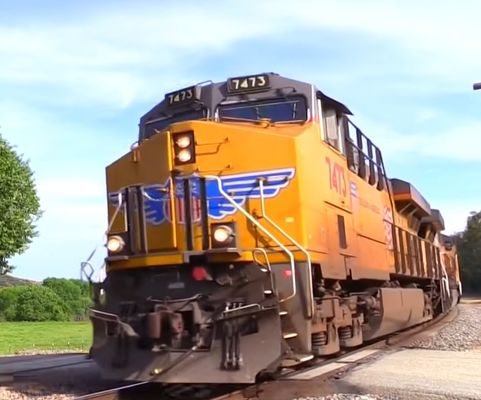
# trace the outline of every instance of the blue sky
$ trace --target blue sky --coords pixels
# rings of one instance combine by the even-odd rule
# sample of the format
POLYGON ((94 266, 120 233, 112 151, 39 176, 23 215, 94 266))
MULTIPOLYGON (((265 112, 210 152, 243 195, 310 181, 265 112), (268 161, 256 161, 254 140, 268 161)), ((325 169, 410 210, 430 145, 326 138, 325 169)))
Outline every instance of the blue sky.
MULTIPOLYGON (((14 258, 15 275, 38 280, 48 276, 78 277, 80 263, 100 241, 106 225, 104 167, 126 152, 135 139, 139 117, 164 97, 164 93, 204 80, 223 80, 230 76, 272 71, 296 79, 315 83, 321 90, 345 103, 354 114, 354 121, 382 149, 389 176, 411 181, 435 208, 440 208, 445 218, 448 233, 464 229, 468 212, 481 209, 481 92, 472 92, 472 82, 481 81, 480 23, 481 3, 474 1, 304 1, 158 1, 12 2, 0 0, 0 133, 28 159, 34 172, 44 214, 38 224, 39 236, 25 253, 14 258)), ((103 253, 95 260, 100 264, 103 253)))

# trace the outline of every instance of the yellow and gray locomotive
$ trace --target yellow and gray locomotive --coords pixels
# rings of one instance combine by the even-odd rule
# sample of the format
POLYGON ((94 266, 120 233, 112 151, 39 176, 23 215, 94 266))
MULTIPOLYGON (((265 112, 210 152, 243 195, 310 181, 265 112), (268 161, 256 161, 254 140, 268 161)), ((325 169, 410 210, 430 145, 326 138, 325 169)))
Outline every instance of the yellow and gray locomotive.
POLYGON ((455 249, 445 247, 444 224, 440 211, 433 209, 411 183, 386 177, 381 151, 349 118, 349 108, 320 91, 314 85, 268 73, 234 78, 218 83, 207 82, 173 92, 141 118, 138 144, 106 169, 109 215, 105 281, 96 284, 95 304, 90 313, 95 332, 91 353, 106 377, 129 380, 150 380, 169 383, 251 383, 261 374, 361 345, 366 341, 427 321, 458 303, 459 279, 455 249))

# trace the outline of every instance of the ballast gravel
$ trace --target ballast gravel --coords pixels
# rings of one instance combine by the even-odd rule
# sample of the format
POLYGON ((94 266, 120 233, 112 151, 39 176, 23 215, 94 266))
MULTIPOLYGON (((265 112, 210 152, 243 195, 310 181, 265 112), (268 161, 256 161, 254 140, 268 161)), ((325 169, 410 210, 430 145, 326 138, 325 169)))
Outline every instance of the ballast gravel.
POLYGON ((65 391, 61 388, 58 389, 56 394, 52 394, 52 389, 40 387, 38 387, 31 385, 16 385, 13 387, 0 387, 0 399, 5 400, 71 400, 76 397, 72 394, 72 395, 61 393, 65 391))
POLYGON ((317 397, 301 397, 294 400, 398 400, 399 398, 394 396, 388 395, 382 395, 384 396, 366 394, 362 395, 356 394, 334 394, 330 395, 317 397))
POLYGON ((457 351, 469 351, 481 348, 481 304, 458 304, 458 315, 448 324, 435 333, 434 335, 415 340, 405 346, 407 348, 427 349, 434 350, 457 351))
MULTIPOLYGON (((456 316, 448 323, 443 327, 433 333, 407 343, 403 347, 409 349, 434 350, 443 351, 466 352, 479 352, 481 358, 481 304, 472 304, 459 304, 456 316)), ((293 400, 401 400, 414 398, 433 399, 439 400, 444 399, 467 399, 467 397, 461 397, 453 396, 448 392, 443 395, 437 394, 427 394, 413 396, 407 392, 402 395, 394 393, 394 390, 387 390, 380 394, 365 394, 343 393, 320 396, 316 396, 298 397, 293 400)))

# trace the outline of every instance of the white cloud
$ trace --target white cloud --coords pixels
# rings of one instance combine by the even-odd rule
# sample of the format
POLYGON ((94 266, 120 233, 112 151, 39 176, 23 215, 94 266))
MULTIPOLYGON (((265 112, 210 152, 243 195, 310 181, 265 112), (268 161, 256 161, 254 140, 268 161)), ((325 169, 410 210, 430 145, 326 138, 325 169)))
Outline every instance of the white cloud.
POLYGON ((37 188, 40 196, 46 200, 53 201, 60 201, 62 202, 70 200, 78 201, 79 200, 97 200, 104 197, 105 191, 105 184, 99 180, 89 180, 83 177, 54 177, 44 180, 40 180, 37 184, 37 188))
MULTIPOLYGON (((291 45, 309 43, 313 53, 278 54, 282 64, 272 65, 272 69, 296 71, 298 80, 309 77, 338 91, 348 86, 348 97, 357 96, 356 114, 365 110, 361 102, 373 96, 373 92, 384 90, 382 99, 398 108, 402 94, 470 91, 471 81, 481 80, 481 53, 477 51, 481 28, 478 22, 481 4, 472 0, 461 3, 426 1, 299 1, 294 4, 286 0, 268 1, 246 0, 242 2, 149 2, 99 3, 94 13, 67 14, 52 23, 35 18, 26 23, 20 18, 0 27, 0 84, 3 90, 0 105, 0 122, 7 137, 32 159, 45 216, 39 221, 41 235, 32 245, 32 249, 20 259, 23 265, 34 263, 52 253, 57 266, 63 261, 68 268, 76 268, 81 258, 101 237, 106 224, 105 192, 103 167, 126 149, 136 136, 134 131, 129 140, 119 131, 113 141, 112 132, 98 132, 88 128, 95 124, 85 110, 123 109, 141 101, 158 101, 163 91, 190 84, 197 79, 216 79, 195 68, 211 56, 221 60, 224 53, 226 66, 210 65, 209 74, 217 75, 225 68, 242 74, 252 59, 264 66, 273 61, 261 59, 267 38, 270 44, 289 40, 291 45), (326 40, 330 40, 326 63, 313 64, 312 54, 321 52, 326 40), (337 34, 353 37, 352 41, 336 42, 337 34), (235 60, 246 60, 241 66, 228 60, 240 48, 235 60), (74 110, 78 107, 68 118, 61 114, 64 109, 74 110), (352 53, 356 61, 348 62, 352 53)), ((433 132, 404 131, 409 119, 399 131, 360 116, 359 126, 382 148, 386 160, 422 156, 448 160, 481 161, 481 122, 461 120, 449 110, 425 105, 412 117, 419 122, 433 121, 442 114, 445 118, 462 123, 433 132)), ((432 205, 442 210, 448 231, 462 229, 467 215, 477 204, 465 202, 432 205)), ((47 268, 50 260, 42 261, 47 268)))
POLYGON ((439 159, 470 162, 481 162, 481 122, 475 121, 465 121, 461 124, 432 131, 416 131, 408 130, 406 123, 402 131, 395 130, 389 127, 362 115, 356 118, 361 122, 357 123, 362 131, 366 133, 381 150, 386 160, 404 158, 408 156, 427 156, 435 159, 439 159))
POLYGON ((418 109, 415 114, 416 117, 420 122, 431 121, 433 120, 440 115, 439 111, 433 108, 425 107, 418 109))
POLYGON ((89 180, 84 177, 55 177, 39 181, 37 186, 43 212, 40 222, 42 231, 47 232, 50 238, 55 237, 65 240, 67 235, 73 235, 79 240, 83 240, 89 243, 93 240, 100 238, 107 226, 107 202, 105 192, 105 183, 100 180, 89 180))
MULTIPOLYGON (((139 3, 98 7, 95 14, 67 17, 60 23, 51 24, 39 21, 29 25, 3 26, 0 30, 0 80, 25 84, 46 84, 61 87, 67 91, 66 100, 74 102, 78 100, 125 107, 137 100, 158 97, 156 90, 159 86, 174 87, 165 80, 178 82, 188 80, 183 74, 206 56, 229 50, 232 45, 242 40, 257 38, 253 45, 260 45, 265 37, 275 38, 287 33, 310 30, 311 39, 324 30, 361 33, 384 40, 405 53, 405 61, 386 59, 387 70, 404 70, 408 76, 416 75, 430 78, 417 84, 439 90, 441 86, 432 82, 443 81, 443 91, 471 81, 479 72, 481 65, 481 54, 476 51, 481 33, 481 25, 477 20, 481 7, 479 3, 465 1, 462 8, 458 3, 371 1, 299 1, 294 8, 292 1, 241 2, 209 3, 148 3, 148 7, 139 3)), ((375 74, 381 72, 367 60, 365 66, 358 66, 352 70, 353 74, 375 74)), ((304 36, 300 35, 296 40, 302 41, 304 36)))

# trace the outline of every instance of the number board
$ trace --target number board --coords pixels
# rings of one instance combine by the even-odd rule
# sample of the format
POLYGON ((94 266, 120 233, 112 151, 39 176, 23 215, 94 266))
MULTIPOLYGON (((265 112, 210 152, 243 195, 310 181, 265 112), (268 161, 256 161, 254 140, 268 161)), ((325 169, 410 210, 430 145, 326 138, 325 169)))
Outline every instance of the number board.
POLYGON ((229 78, 227 82, 228 93, 238 93, 254 91, 260 91, 269 88, 269 76, 265 74, 260 75, 246 76, 243 77, 229 78))
POLYGON ((168 93, 164 96, 169 106, 178 106, 188 104, 194 101, 194 100, 198 100, 198 86, 192 86, 187 88, 168 93))

